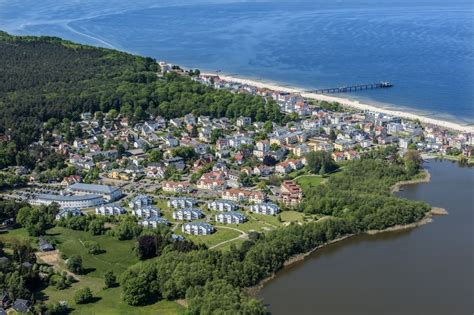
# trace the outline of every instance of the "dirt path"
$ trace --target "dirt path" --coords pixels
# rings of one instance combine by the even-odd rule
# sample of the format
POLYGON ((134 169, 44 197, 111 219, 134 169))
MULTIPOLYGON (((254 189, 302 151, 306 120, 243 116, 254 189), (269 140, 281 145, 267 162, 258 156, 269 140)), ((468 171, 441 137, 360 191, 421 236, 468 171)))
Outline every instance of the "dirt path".
POLYGON ((220 228, 234 230, 240 233, 242 233, 237 237, 233 238, 222 242, 215 245, 209 248, 209 249, 213 249, 220 246, 233 241, 240 239, 246 239, 248 236, 249 235, 245 232, 236 228, 220 226, 216 227, 219 229, 220 228))

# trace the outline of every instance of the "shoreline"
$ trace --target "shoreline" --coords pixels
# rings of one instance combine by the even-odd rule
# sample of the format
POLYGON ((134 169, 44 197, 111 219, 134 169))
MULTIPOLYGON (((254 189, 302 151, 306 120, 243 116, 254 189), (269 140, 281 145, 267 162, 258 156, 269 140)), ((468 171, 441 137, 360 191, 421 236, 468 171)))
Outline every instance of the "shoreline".
MULTIPOLYGON (((433 216, 438 215, 447 215, 448 213, 444 208, 432 207, 430 211, 426 213, 424 217, 419 220, 419 221, 403 225, 396 225, 380 230, 368 230, 362 233, 345 235, 315 247, 307 252, 292 256, 283 263, 283 267, 279 270, 266 278, 262 279, 259 283, 251 287, 244 288, 245 292, 252 296, 256 297, 259 292, 265 285, 267 283, 276 278, 280 271, 296 263, 304 260, 309 256, 321 249, 332 244, 338 243, 350 238, 366 234, 367 235, 374 235, 383 233, 401 231, 415 228, 433 222, 433 216)), ((425 168, 425 177, 408 181, 404 181, 397 183, 391 187, 390 192, 393 193, 398 191, 404 185, 409 185, 421 183, 428 183, 431 179, 431 175, 425 168)))
MULTIPOLYGON (((389 109, 378 107, 374 105, 365 104, 358 101, 336 96, 331 96, 324 94, 319 94, 307 92, 299 88, 289 87, 276 83, 270 83, 252 79, 242 78, 224 74, 219 74, 219 77, 224 80, 252 86, 259 88, 292 93, 300 94, 302 97, 319 101, 337 102, 346 107, 359 110, 364 110, 373 111, 389 115, 397 116, 403 118, 413 120, 418 120, 424 124, 433 125, 452 130, 461 132, 474 133, 474 126, 468 126, 453 122, 427 117, 422 115, 394 109, 389 109)), ((209 73, 201 73, 207 75, 216 75, 209 73)))

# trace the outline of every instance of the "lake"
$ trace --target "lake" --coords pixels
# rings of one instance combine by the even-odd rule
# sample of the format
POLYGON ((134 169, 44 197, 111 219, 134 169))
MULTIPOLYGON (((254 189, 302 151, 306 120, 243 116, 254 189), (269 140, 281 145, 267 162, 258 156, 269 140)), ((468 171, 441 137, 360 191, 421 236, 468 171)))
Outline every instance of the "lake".
POLYGON ((0 0, 0 29, 17 34, 52 35, 90 44, 116 48, 153 57, 186 66, 210 71, 221 70, 226 73, 306 88, 334 87, 387 80, 394 84, 394 88, 356 92, 348 96, 379 106, 395 108, 467 124, 474 124, 473 96, 474 87, 474 2, 464 0, 401 0, 397 1, 379 0, 353 0, 349 1, 297 0, 293 1, 271 0, 264 1, 210 0, 144 0, 130 1, 96 0, 82 1, 30 0, 14 1, 0 0))
POLYGON ((411 199, 423 200, 434 206, 443 207, 450 213, 446 216, 435 216, 432 223, 408 230, 384 233, 371 236, 363 235, 328 246, 314 253, 306 259, 279 272, 276 278, 267 283, 259 294, 273 314, 452 314, 472 314, 474 310, 474 236, 473 232, 474 212, 474 169, 460 168, 454 162, 430 160, 425 166, 431 174, 431 183, 404 186, 398 196, 411 199))

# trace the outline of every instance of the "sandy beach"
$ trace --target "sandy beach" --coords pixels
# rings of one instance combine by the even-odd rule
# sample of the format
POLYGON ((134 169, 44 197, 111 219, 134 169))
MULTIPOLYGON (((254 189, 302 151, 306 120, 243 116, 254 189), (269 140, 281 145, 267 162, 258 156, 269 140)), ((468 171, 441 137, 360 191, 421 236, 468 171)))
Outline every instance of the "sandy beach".
POLYGON ((408 112, 382 108, 367 104, 360 103, 359 101, 333 96, 306 92, 300 89, 281 86, 276 84, 257 81, 243 78, 239 78, 227 75, 219 74, 220 78, 226 81, 230 81, 257 87, 260 88, 265 88, 278 91, 301 94, 304 98, 330 102, 338 102, 344 106, 356 109, 374 111, 413 120, 418 120, 424 124, 429 124, 456 131, 474 133, 474 126, 467 126, 456 123, 432 118, 408 112))

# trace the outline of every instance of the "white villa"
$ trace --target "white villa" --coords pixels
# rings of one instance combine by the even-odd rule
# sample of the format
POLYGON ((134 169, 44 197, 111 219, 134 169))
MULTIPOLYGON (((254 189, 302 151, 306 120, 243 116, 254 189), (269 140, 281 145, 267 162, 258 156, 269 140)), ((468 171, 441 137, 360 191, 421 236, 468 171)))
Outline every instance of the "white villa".
POLYGON ((183 224, 182 229, 183 232, 188 234, 197 235, 208 235, 213 233, 214 232, 214 228, 211 224, 204 222, 189 222, 191 223, 187 223, 183 224))
POLYGON ((146 195, 136 195, 129 203, 129 207, 132 209, 142 208, 143 207, 152 205, 153 201, 152 198, 146 195))
POLYGON ((221 200, 215 200, 207 204, 208 209, 211 210, 224 212, 225 211, 233 211, 237 209, 238 207, 238 205, 233 202, 229 200, 219 199, 221 200))
POLYGON ((74 216, 79 216, 83 215, 82 211, 78 208, 64 208, 57 213, 55 217, 56 220, 60 220, 62 218, 66 218, 74 216))
POLYGON ((173 198, 168 201, 168 206, 174 208, 178 209, 181 208, 189 208, 194 206, 198 203, 197 202, 194 198, 183 197, 179 197, 177 198, 173 198))
POLYGON ((106 204, 96 208, 95 211, 97 215, 116 215, 125 214, 126 212, 126 210, 122 207, 118 205, 114 204, 106 204))
POLYGON ((220 213, 215 216, 217 222, 221 223, 230 224, 235 224, 244 223, 246 219, 246 217, 242 214, 238 212, 232 211, 228 212, 224 212, 220 213))
POLYGON ((199 209, 195 208, 185 208, 183 209, 175 210, 172 215, 174 220, 179 220, 184 221, 182 220, 189 221, 197 219, 204 217, 204 216, 203 212, 199 209))
POLYGON ((280 210, 279 206, 273 203, 268 202, 266 203, 262 203, 256 204, 251 206, 250 209, 253 213, 259 214, 270 215, 274 215, 279 214, 280 210))
POLYGON ((159 224, 164 225, 169 225, 169 221, 165 218, 164 218, 154 215, 155 216, 151 216, 138 222, 138 224, 146 228, 157 228, 159 224))
POLYGON ((148 205, 143 207, 142 207, 132 210, 132 214, 138 217, 143 218, 154 216, 160 216, 160 210, 157 208, 153 206, 148 205))

